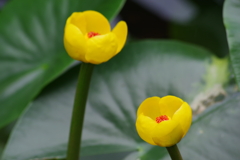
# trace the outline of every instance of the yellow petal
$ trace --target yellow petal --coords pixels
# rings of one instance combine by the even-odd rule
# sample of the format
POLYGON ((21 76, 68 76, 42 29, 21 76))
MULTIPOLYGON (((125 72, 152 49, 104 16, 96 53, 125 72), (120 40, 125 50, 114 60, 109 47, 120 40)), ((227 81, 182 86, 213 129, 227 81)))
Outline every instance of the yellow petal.
POLYGON ((144 114, 140 114, 137 118, 136 123, 136 128, 139 135, 143 140, 150 144, 155 145, 156 145, 152 139, 151 134, 156 126, 158 124, 155 121, 148 117, 143 115, 144 114))
POLYGON ((70 57, 72 57, 74 59, 79 60, 85 62, 87 62, 85 58, 86 50, 87 52, 86 44, 86 40, 85 38, 79 29, 74 25, 73 25, 70 23, 65 26, 64 39, 64 45, 66 50, 70 57))
POLYGON ((117 53, 119 53, 122 49, 126 41, 127 37, 128 30, 127 25, 124 21, 120 21, 115 27, 112 32, 116 35, 118 42, 118 46, 117 53))
POLYGON ((138 107, 137 116, 138 116, 143 113, 144 115, 149 117, 153 119, 155 121, 157 116, 158 117, 161 116, 160 111, 160 109, 159 102, 161 98, 157 97, 152 97, 145 99, 141 104, 139 108, 138 107))
POLYGON ((91 10, 89 11, 84 11, 83 13, 85 17, 86 23, 86 30, 87 34, 89 32, 93 32, 101 34, 101 35, 109 33, 111 29, 110 26, 110 25, 108 21, 101 13, 95 11, 91 11, 91 10))
POLYGON ((86 28, 87 24, 86 19, 83 12, 76 12, 72 13, 72 15, 68 18, 67 23, 68 24, 70 23, 74 25, 80 29, 83 35, 85 35, 87 31, 86 32, 86 28))
POLYGON ((103 35, 95 36, 87 40, 87 45, 88 49, 87 53, 85 57, 88 62, 95 64, 99 64, 107 61, 115 55, 116 55, 117 46, 118 46, 117 42, 116 37, 113 33, 110 32, 110 33, 103 35))
POLYGON ((152 130, 152 135, 151 135, 154 142, 154 143, 158 145, 158 146, 167 147, 171 146, 179 142, 184 134, 182 129, 179 123, 176 122, 172 120, 167 120, 169 121, 163 121, 157 124, 153 131, 152 130))
POLYGON ((189 103, 184 102, 182 106, 174 113, 176 114, 174 114, 172 119, 178 122, 178 124, 179 122, 182 128, 184 133, 183 137, 185 136, 189 129, 191 125, 192 119, 192 112, 191 107, 187 104, 189 103))
POLYGON ((177 97, 173 96, 164 96, 166 97, 162 97, 159 103, 160 103, 161 114, 164 115, 166 115, 172 118, 173 114, 180 108, 183 103, 183 100, 177 97))

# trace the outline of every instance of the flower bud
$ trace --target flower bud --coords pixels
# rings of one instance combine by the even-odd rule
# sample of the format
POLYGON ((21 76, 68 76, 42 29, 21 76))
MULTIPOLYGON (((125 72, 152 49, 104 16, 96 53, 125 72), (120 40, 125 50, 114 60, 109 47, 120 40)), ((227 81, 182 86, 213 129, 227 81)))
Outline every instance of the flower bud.
POLYGON ((177 97, 173 96, 166 96, 161 98, 155 97, 148 98, 142 102, 137 112, 136 128, 139 135, 142 139, 148 143, 153 145, 157 145, 163 147, 169 147, 174 145, 177 143, 185 136, 189 129, 192 121, 192 111, 188 103, 177 97))

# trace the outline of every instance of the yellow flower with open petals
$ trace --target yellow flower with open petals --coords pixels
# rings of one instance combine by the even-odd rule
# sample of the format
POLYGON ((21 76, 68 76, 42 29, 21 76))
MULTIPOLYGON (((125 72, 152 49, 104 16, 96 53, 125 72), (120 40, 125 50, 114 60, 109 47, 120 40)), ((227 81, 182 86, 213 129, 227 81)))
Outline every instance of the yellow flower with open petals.
POLYGON ((168 147, 172 146, 177 143, 185 136, 189 129, 192 121, 192 111, 188 103, 177 97, 173 96, 166 96, 161 98, 157 97, 150 97, 143 101, 138 109, 137 113, 136 128, 139 135, 143 140, 150 144, 164 147, 168 147))
POLYGON ((68 18, 65 26, 64 37, 64 45, 67 52, 73 59, 82 61, 86 63, 99 64, 107 61, 120 52, 124 45, 126 41, 127 33, 127 26, 124 21, 120 21, 115 27, 112 31, 110 25, 108 21, 101 13, 94 11, 88 10, 90 11, 79 12, 75 12, 68 18))

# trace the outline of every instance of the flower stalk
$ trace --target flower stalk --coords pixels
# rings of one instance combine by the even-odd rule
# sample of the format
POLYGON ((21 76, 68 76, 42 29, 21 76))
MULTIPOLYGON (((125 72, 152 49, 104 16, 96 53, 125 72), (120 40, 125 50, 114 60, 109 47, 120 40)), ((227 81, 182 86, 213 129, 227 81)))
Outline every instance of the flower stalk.
POLYGON ((79 77, 78 78, 78 82, 75 95, 74 105, 72 115, 71 125, 69 137, 67 155, 67 160, 78 160, 80 156, 81 137, 82 133, 85 109, 88 93, 89 88, 91 79, 92 72, 94 67, 94 65, 89 63, 82 63, 80 69, 79 77))
POLYGON ((166 147, 169 154, 172 160, 183 160, 179 150, 176 144, 170 147, 166 147))

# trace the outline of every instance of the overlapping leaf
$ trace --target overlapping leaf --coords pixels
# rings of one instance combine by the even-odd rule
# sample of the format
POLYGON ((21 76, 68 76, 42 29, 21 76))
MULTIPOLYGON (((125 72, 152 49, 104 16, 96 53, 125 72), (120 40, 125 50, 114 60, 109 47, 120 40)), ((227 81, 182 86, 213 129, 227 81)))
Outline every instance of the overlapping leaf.
POLYGON ((17 118, 30 101, 35 97, 44 86, 66 70, 73 61, 73 60, 68 57, 63 47, 63 30, 66 19, 72 12, 90 9, 97 10, 103 13, 108 19, 112 19, 123 5, 124 0, 117 0, 113 1, 107 0, 96 0, 93 2, 86 0, 33 0, 14 0, 9 2, 1 12, 0 17, 0 98, 0 128, 17 118))
POLYGON ((239 49, 240 41, 240 20, 238 15, 240 15, 240 0, 226 0, 224 6, 224 20, 225 26, 227 33, 227 37, 230 50, 230 55, 233 68, 237 82, 237 83, 240 88, 240 47, 239 49))
MULTIPOLYGON (((182 98, 190 103, 199 92, 208 88, 212 87, 217 83, 224 83, 224 81, 219 81, 220 77, 209 76, 211 70, 218 67, 209 52, 197 47, 178 42, 166 41, 144 41, 132 43, 126 46, 123 51, 107 63, 96 66, 91 84, 84 125, 82 149, 81 154, 86 160, 95 159, 112 159, 119 160, 124 157, 129 160, 135 159, 139 156, 142 159, 155 159, 165 156, 165 150, 151 146, 143 142, 136 133, 135 126, 135 118, 136 110, 140 103, 146 98, 152 96, 164 96, 168 94, 172 94, 182 98)), ((65 158, 67 144, 69 127, 77 76, 78 70, 78 66, 62 76, 45 90, 28 109, 20 119, 17 124, 12 134, 4 153, 3 160, 24 160, 37 158, 41 159, 60 158, 65 158)), ((220 70, 214 69, 215 73, 224 77, 228 76, 225 70, 220 70)), ((193 130, 189 137, 194 133, 199 132, 193 130)))

